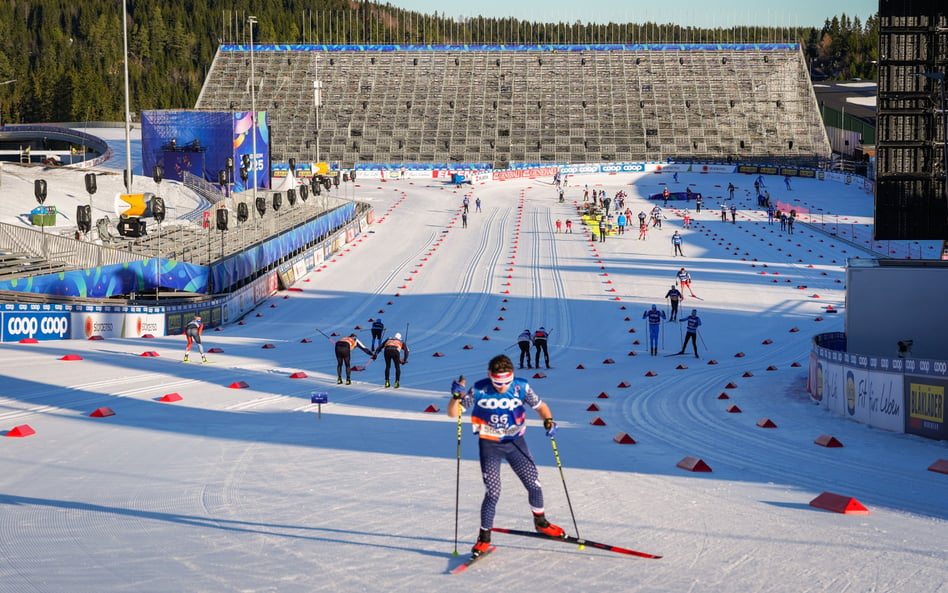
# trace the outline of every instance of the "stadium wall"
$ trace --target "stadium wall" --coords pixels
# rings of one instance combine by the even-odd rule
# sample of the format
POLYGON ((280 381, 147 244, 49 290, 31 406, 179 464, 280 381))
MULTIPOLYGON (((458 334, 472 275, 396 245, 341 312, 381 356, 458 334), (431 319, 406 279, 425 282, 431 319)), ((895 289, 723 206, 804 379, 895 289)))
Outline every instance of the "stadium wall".
POLYGON ((833 333, 816 335, 810 354, 807 389, 815 403, 834 413, 873 427, 896 432, 903 432, 940 440, 948 440, 948 425, 945 420, 945 391, 948 386, 948 362, 941 360, 886 357, 847 352, 845 334, 833 333))

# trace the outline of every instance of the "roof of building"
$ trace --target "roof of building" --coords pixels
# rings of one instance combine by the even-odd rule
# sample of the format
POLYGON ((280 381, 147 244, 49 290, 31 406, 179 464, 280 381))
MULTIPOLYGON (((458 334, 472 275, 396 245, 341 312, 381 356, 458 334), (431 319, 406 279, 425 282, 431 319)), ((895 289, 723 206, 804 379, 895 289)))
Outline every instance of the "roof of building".
POLYGON ((815 82, 813 86, 818 104, 860 119, 874 126, 876 122, 876 111, 877 83, 873 81, 868 81, 856 79, 848 81, 831 81, 815 82))

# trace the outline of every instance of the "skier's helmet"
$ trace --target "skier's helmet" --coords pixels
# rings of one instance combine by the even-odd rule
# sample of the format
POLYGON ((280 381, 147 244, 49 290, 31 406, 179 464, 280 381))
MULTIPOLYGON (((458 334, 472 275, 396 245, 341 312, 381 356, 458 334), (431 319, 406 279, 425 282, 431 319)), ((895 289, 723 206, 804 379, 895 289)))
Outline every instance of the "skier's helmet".
POLYGON ((394 337, 396 340, 400 340, 402 339, 402 335, 400 333, 396 333, 394 337))
POLYGON ((697 310, 695 309, 693 309, 691 314, 694 316, 697 316, 697 310))
POLYGON ((657 308, 658 307, 654 304, 652 304, 651 308, 652 310, 656 310, 657 308))

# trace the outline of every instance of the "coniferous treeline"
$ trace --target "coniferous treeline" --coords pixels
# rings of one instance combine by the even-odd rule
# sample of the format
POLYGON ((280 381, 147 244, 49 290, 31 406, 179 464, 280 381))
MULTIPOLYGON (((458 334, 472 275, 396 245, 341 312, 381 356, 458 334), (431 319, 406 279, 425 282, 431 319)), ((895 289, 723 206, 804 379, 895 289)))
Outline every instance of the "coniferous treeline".
MULTIPOLYGON (((442 44, 446 43, 539 44, 788 42, 801 44, 816 78, 844 79, 853 78, 874 79, 878 48, 878 19, 874 15, 865 22, 843 15, 826 20, 822 28, 772 28, 739 26, 705 29, 653 23, 548 23, 478 17, 457 19, 441 14, 426 15, 405 11, 388 4, 339 0, 287 0, 254 4, 248 0, 127 0, 129 75, 131 110, 192 108, 220 43, 248 43, 247 16, 254 15, 258 23, 253 32, 255 43, 303 43, 338 44, 393 43, 442 44)), ((124 58, 121 4, 118 0, 0 0, 0 122, 9 123, 112 121, 124 119, 124 58)))

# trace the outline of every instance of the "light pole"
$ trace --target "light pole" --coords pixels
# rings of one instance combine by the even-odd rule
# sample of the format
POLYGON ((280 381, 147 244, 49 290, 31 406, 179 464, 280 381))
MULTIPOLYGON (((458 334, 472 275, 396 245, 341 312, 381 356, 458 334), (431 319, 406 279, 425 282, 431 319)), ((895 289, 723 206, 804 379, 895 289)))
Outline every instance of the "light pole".
MULTIPOLYGON (((316 162, 322 162, 319 160, 320 148, 319 110, 321 105, 321 91, 322 85, 321 81, 317 80, 313 82, 314 92, 315 123, 316 147, 316 162)), ((317 73, 318 71, 318 55, 317 57, 317 73)))
POLYGON ((124 86, 125 126, 126 171, 127 169, 126 182, 126 191, 130 194, 132 190, 133 180, 133 174, 131 160, 131 146, 130 137, 131 121, 129 91, 128 47, 128 37, 127 14, 126 2, 123 0, 123 36, 124 58, 124 86))
POLYGON ((254 206, 256 205, 257 191, 257 151, 256 140, 257 128, 256 119, 257 115, 255 101, 255 77, 254 54, 253 27, 257 22, 256 16, 248 16, 248 22, 250 27, 250 33, 251 83, 251 120, 252 148, 253 154, 252 159, 253 181, 252 197, 254 206))
MULTIPOLYGON (((3 86, 17 82, 16 81, 16 79, 12 79, 2 82, 0 82, 0 86, 3 86)), ((0 127, 2 127, 2 105, 0 105, 0 127)))

